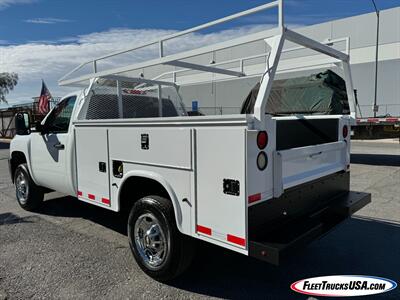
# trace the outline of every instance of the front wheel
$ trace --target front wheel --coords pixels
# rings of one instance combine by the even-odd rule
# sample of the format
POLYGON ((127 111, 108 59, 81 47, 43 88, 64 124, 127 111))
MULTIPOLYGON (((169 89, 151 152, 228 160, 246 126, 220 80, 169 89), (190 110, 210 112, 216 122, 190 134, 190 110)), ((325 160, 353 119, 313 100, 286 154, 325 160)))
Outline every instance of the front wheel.
POLYGON ((29 211, 33 211, 39 208, 43 201, 44 195, 43 190, 38 186, 34 183, 30 175, 26 164, 22 164, 17 167, 14 176, 14 180, 16 192, 16 197, 19 204, 22 208, 29 211))
POLYGON ((128 235, 131 249, 136 261, 143 271, 151 277, 160 281, 168 281, 174 279, 179 275, 189 266, 193 256, 194 249, 192 240, 180 233, 176 226, 173 207, 170 200, 157 196, 147 196, 137 201, 134 205, 130 213, 128 221, 128 235))

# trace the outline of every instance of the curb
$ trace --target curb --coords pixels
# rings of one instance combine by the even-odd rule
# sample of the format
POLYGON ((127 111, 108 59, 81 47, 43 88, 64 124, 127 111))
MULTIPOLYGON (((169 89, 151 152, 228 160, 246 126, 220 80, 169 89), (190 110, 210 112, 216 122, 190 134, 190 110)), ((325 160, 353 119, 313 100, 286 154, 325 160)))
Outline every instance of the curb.
POLYGON ((397 138, 394 139, 373 139, 369 140, 365 139, 352 139, 351 142, 371 143, 386 143, 391 144, 396 143, 400 143, 400 140, 397 138))

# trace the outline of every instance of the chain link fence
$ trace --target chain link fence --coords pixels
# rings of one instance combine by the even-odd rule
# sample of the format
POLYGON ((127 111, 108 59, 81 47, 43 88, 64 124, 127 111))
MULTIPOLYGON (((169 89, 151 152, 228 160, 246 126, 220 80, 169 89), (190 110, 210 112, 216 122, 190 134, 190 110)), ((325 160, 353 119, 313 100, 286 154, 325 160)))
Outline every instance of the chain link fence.
MULTIPOLYGON (((15 115, 20 112, 24 112, 28 114, 30 118, 31 124, 35 124, 37 122, 42 120, 46 116, 39 113, 39 105, 37 100, 33 102, 24 104, 16 105, 0 110, 0 138, 12 139, 16 135, 15 120, 15 115)), ((50 110, 59 102, 60 98, 57 97, 50 101, 50 110)))

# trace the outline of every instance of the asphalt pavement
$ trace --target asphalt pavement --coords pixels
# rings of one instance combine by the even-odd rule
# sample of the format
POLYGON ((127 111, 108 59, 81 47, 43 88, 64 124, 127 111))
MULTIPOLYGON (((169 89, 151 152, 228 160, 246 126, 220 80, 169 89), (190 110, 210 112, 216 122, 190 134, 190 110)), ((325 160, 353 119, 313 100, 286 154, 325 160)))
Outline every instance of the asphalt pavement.
MULTIPOLYGON (((372 203, 324 237, 288 258, 279 268, 242 255, 204 243, 197 243, 197 254, 192 266, 182 277, 169 284, 162 284, 144 275, 132 258, 126 236, 126 219, 119 214, 83 203, 74 198, 54 193, 47 195, 45 204, 39 213, 31 213, 22 210, 16 203, 13 186, 9 178, 7 165, 8 145, 0 143, 0 299, 24 299, 28 298, 59 299, 201 299, 210 297, 236 299, 250 298, 270 299, 307 299, 307 296, 294 293, 289 288, 290 284, 300 279, 317 276, 341 274, 356 274, 380 276, 400 282, 400 147, 398 143, 361 142, 356 141, 352 143, 351 185, 353 190, 372 192, 372 203)), ((400 288, 393 291, 370 299, 400 299, 400 288)))

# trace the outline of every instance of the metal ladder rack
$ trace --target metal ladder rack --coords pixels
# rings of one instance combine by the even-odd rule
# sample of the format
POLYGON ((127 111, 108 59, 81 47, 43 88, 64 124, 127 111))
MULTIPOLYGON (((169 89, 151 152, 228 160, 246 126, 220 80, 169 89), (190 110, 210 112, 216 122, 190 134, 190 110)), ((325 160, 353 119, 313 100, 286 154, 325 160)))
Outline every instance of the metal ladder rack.
POLYGON ((241 12, 204 24, 182 31, 163 37, 157 40, 128 49, 101 56, 89 61, 84 62, 62 77, 59 81, 59 85, 63 86, 80 84, 78 83, 92 78, 117 74, 162 64, 180 67, 202 71, 240 77, 245 75, 240 72, 231 71, 219 68, 188 63, 181 60, 202 54, 224 49, 234 46, 260 40, 278 33, 280 28, 284 27, 283 4, 283 0, 278 0, 241 12), (251 35, 204 47, 193 50, 166 56, 165 53, 165 42, 205 29, 221 24, 235 20, 242 17, 246 16, 277 7, 278 9, 278 25, 275 29, 256 33, 251 35), (154 45, 158 45, 158 58, 140 63, 132 64, 123 67, 110 69, 98 72, 98 63, 104 60, 115 57, 154 45), (92 66, 92 72, 78 77, 72 76, 88 66, 92 66))
MULTIPOLYGON (((255 42, 261 41, 269 48, 258 56, 265 57, 265 68, 261 74, 261 84, 254 108, 255 127, 262 128, 265 124, 265 108, 272 85, 282 53, 296 49, 307 48, 330 57, 328 62, 337 66, 342 69, 345 80, 351 114, 355 118, 355 100, 349 62, 349 55, 328 46, 333 41, 327 41, 326 44, 318 42, 285 27, 283 13, 283 0, 277 0, 272 2, 214 21, 180 32, 140 46, 106 55, 81 64, 59 80, 59 85, 78 85, 84 82, 88 82, 92 79, 116 75, 127 78, 134 77, 149 81, 159 79, 166 74, 172 74, 172 83, 176 84, 176 73, 182 70, 193 70, 226 76, 230 78, 239 78, 255 74, 246 74, 243 69, 243 62, 250 57, 241 57, 236 60, 239 64, 239 70, 230 68, 222 68, 228 61, 211 64, 201 64, 188 61, 199 56, 255 42), (207 28, 276 7, 278 8, 278 24, 275 28, 250 34, 215 44, 210 45, 191 50, 165 56, 164 42, 207 28), (98 70, 98 62, 108 58, 114 58, 120 55, 157 44, 159 45, 158 58, 101 71, 98 70), (181 68, 170 72, 166 72, 154 78, 144 78, 144 76, 124 76, 129 72, 144 70, 156 66, 170 66, 181 68), (73 77, 84 67, 92 64, 92 72, 81 76, 73 77), (284 50, 283 45, 286 40, 298 45, 299 47, 284 50)), ((349 39, 345 39, 347 52, 349 48, 349 39)))

